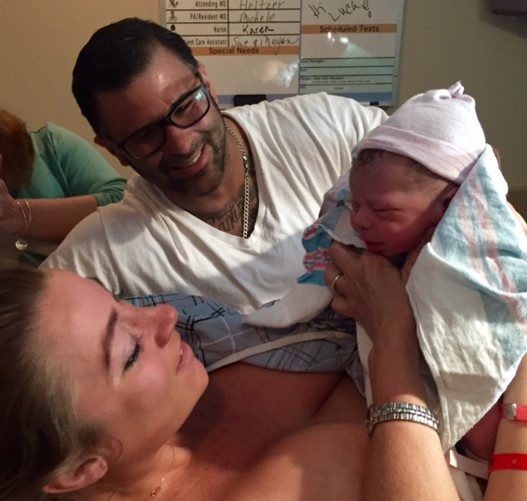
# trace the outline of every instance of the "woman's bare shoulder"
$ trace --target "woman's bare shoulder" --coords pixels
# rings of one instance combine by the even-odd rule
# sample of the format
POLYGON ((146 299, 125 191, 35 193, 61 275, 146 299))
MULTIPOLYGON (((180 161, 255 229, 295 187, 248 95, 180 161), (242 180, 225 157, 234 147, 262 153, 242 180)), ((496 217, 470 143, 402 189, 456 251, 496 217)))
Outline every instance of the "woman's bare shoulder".
POLYGON ((363 425, 347 423, 321 423, 311 425, 288 436, 273 447, 233 485, 232 490, 224 499, 231 501, 253 500, 316 501, 322 499, 334 499, 361 500, 360 491, 363 475, 367 440, 363 425))
POLYGON ((212 373, 209 387, 182 431, 183 445, 189 448, 193 457, 191 472, 185 476, 186 486, 179 484, 179 492, 186 492, 182 499, 228 500, 233 501, 283 500, 358 499, 366 446, 365 405, 350 379, 344 373, 328 373, 310 374, 273 371, 243 364, 236 364, 212 373))
POLYGON ((267 449, 246 471, 232 487, 232 491, 223 498, 232 501, 250 500, 318 501, 322 499, 336 499, 359 500, 364 467, 367 435, 364 423, 366 405, 349 379, 342 379, 330 393, 316 414, 302 426, 286 435, 271 445, 267 449))

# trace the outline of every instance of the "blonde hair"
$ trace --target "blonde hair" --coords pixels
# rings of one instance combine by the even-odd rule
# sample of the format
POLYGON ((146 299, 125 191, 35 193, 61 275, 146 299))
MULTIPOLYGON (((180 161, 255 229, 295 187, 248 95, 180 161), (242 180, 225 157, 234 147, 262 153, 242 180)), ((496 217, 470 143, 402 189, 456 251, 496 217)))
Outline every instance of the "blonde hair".
POLYGON ((43 486, 62 472, 69 471, 79 465, 85 455, 95 449, 102 436, 100 427, 80 424, 75 415, 72 399, 72 385, 67 375, 44 352, 38 339, 38 304, 46 286, 46 275, 40 270, 19 263, 0 262, 0 410, 0 501, 19 501, 53 499, 41 493, 43 486))
POLYGON ((29 133, 24 122, 14 115, 4 110, 0 110, 0 154, 2 155, 1 176, 6 184, 11 195, 16 197, 20 190, 30 185, 33 169, 35 154, 34 147, 29 133))

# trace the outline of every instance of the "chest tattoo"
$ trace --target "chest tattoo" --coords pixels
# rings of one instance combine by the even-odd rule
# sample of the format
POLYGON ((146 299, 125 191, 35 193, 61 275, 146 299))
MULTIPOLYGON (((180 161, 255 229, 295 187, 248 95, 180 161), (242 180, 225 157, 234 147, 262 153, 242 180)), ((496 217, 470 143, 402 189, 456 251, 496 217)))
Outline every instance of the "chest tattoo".
MULTIPOLYGON (((212 214, 201 216, 201 219, 208 224, 224 232, 240 236, 243 223, 243 185, 239 197, 236 201, 232 201, 225 205, 222 210, 212 214)), ((255 221, 257 216, 259 200, 258 193, 254 180, 254 172, 250 174, 249 216, 249 235, 254 228, 255 221)))

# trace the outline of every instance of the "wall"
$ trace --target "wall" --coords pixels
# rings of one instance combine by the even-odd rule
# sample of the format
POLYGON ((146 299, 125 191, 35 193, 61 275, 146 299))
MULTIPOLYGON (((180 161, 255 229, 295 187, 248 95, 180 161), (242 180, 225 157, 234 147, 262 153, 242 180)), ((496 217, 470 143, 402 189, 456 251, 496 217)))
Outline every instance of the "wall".
POLYGON ((457 80, 461 80, 467 92, 476 98, 478 114, 487 136, 487 141, 500 151, 503 172, 510 186, 510 199, 522 214, 527 217, 527 170, 524 166, 527 100, 527 17, 496 15, 491 12, 489 0, 406 0, 403 43, 400 70, 399 103, 422 90, 446 85, 457 80))
MULTIPOLYGON (((525 126, 523 116, 527 111, 527 19, 491 14, 488 0, 406 0, 399 84, 398 103, 426 89, 446 86, 461 79, 467 91, 477 99, 479 116, 487 133, 488 141, 500 150, 505 175, 517 199, 521 201, 527 188, 527 169, 523 168, 525 126)), ((123 17, 136 16, 159 20, 159 0, 0 0, 0 105, 22 116, 31 128, 36 128, 47 121, 52 121, 69 128, 91 140, 92 133, 76 106, 70 91, 71 72, 77 53, 96 28, 123 17)))
MULTIPOLYGON (((70 90, 71 74, 78 52, 97 28, 124 17, 134 16, 159 20, 159 4, 156 0, 0 0, 0 106, 18 115, 26 121, 30 129, 35 129, 49 121, 71 129, 90 141, 94 138, 91 129, 80 113, 70 90)), ((100 150, 123 175, 129 176, 129 168, 123 168, 110 154, 100 150)))

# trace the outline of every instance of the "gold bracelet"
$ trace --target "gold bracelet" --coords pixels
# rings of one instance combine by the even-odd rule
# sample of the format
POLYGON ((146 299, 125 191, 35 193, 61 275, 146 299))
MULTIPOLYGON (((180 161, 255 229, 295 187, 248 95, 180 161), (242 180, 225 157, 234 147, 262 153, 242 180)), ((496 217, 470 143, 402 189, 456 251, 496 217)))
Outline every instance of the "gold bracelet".
POLYGON ((28 221, 25 234, 26 233, 27 234, 31 226, 32 222, 32 210, 28 200, 27 199, 23 199, 24 202, 28 210, 28 221))
POLYGON ((19 235, 15 242, 15 246, 19 251, 23 251, 27 249, 28 245, 27 240, 23 238, 28 232, 32 222, 32 214, 31 207, 26 199, 22 199, 25 203, 28 210, 27 215, 19 199, 16 199, 16 202, 22 214, 24 221, 24 225, 25 227, 23 233, 19 235))

